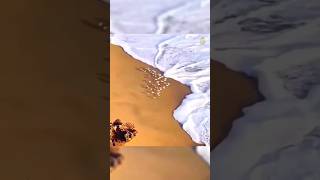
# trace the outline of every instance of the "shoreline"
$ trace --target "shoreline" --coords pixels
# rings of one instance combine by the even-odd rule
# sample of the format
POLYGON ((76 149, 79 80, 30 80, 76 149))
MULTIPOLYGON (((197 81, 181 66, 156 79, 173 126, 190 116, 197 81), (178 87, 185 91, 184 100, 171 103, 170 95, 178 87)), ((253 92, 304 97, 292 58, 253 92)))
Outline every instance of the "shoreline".
MULTIPOLYGON (((120 35, 111 37, 111 43, 119 46, 123 48, 125 52, 138 61, 146 63, 163 71, 163 76, 176 80, 190 88, 191 92, 184 97, 182 102, 177 105, 174 109, 173 114, 175 120, 178 121, 183 130, 191 137, 193 141, 199 144, 208 145, 210 144, 210 125, 209 118, 210 114, 209 110, 210 104, 209 92, 210 88, 210 82, 209 77, 210 73, 208 68, 204 68, 198 69, 195 77, 191 79, 190 74, 187 69, 196 66, 206 67, 210 65, 209 54, 209 37, 205 35, 192 35, 188 36, 159 35, 154 36, 146 35, 136 35, 130 36, 120 35), (170 58, 174 58, 174 57, 178 58, 175 67, 169 67, 172 66, 164 62, 155 62, 155 59, 170 58), (166 44, 171 44, 170 46, 177 48, 177 51, 175 51, 163 54, 166 50, 166 44), (193 57, 199 59, 199 64, 195 65, 192 61, 193 57), (183 68, 183 63, 184 61, 192 63, 187 67, 183 68), (180 49, 184 47, 191 50, 189 51, 180 49), (184 53, 192 53, 184 57, 184 53), (203 49, 200 53, 199 48, 203 49), (162 56, 170 56, 168 57, 160 57, 162 56)), ((163 59, 162 61, 167 61, 163 59)))
MULTIPOLYGON (((111 50, 111 70, 110 81, 120 83, 123 85, 117 85, 114 83, 110 82, 111 86, 110 88, 111 92, 111 120, 118 117, 122 117, 124 121, 131 122, 135 124, 138 131, 137 137, 133 141, 128 143, 127 146, 194 146, 198 145, 191 138, 183 129, 181 124, 173 117, 173 112, 182 102, 186 95, 190 94, 191 92, 190 88, 172 79, 168 78, 168 80, 171 84, 163 93, 163 94, 160 98, 155 100, 146 98, 141 92, 136 92, 142 90, 139 85, 144 79, 143 75, 138 72, 135 68, 146 67, 154 69, 155 68, 140 61, 134 58, 129 54, 120 46, 111 44, 110 46, 111 50), (128 92, 120 91, 124 86, 125 83, 131 90, 128 92), (131 76, 124 75, 119 71, 126 71, 127 74, 131 74, 131 76), (138 99, 132 96, 137 96, 140 102, 134 102, 138 99), (158 111, 156 108, 160 108, 160 114, 158 111), (127 114, 120 112, 120 110, 126 112, 127 114), (132 79, 133 75, 137 79, 132 79), (150 121, 149 119, 153 119, 155 121, 150 121), (122 62, 118 61, 123 58, 122 62), (165 118, 158 118, 163 116, 165 118), (119 59, 116 61, 113 59, 119 59), (144 109, 142 113, 141 109, 144 109)), ((158 72, 162 71, 156 70, 158 72)))

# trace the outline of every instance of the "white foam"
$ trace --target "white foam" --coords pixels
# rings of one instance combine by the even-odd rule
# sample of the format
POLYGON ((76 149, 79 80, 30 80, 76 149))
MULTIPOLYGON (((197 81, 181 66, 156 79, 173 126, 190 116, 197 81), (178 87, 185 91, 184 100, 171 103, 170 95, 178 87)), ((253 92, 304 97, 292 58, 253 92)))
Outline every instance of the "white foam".
POLYGON ((120 34, 173 34, 177 33, 184 34, 188 33, 207 34, 210 32, 210 0, 162 0, 158 2, 153 0, 110 0, 110 14, 111 18, 110 25, 111 33, 120 34))

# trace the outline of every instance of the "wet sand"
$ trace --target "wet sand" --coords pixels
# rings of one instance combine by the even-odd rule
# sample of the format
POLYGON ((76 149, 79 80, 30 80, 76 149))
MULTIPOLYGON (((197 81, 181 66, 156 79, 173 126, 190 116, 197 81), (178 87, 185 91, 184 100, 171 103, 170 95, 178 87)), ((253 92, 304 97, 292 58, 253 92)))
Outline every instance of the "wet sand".
POLYGON ((105 85, 97 79, 97 73, 105 73, 105 63, 103 59, 106 52, 105 37, 103 33, 84 25, 80 20, 106 16, 106 9, 97 2, 88 0, 82 1, 55 1, 32 0, 28 1, 5 1, 1 7, 0 21, 4 23, 0 30, 2 37, 1 49, 0 80, 1 84, 0 97, 0 139, 1 143, 0 154, 0 179, 7 180, 55 180, 59 179, 80 180, 107 179, 107 160, 108 156, 106 123, 107 119, 106 104, 102 97, 106 91, 105 85))
POLYGON ((134 180, 190 180, 210 180, 210 169, 208 165, 190 148, 184 147, 177 148, 155 147, 150 147, 146 148, 142 147, 126 147, 121 150, 124 157, 122 164, 112 171, 110 175, 111 180, 123 180, 127 179, 134 180))
POLYGON ((134 59, 123 51, 123 49, 115 45, 111 45, 110 50, 111 55, 110 70, 110 120, 112 121, 118 118, 125 122, 130 122, 134 124, 138 132, 137 136, 130 142, 125 145, 130 146, 191 146, 195 145, 187 133, 182 128, 179 124, 173 117, 173 110, 180 105, 185 96, 190 93, 190 89, 179 82, 169 79, 171 85, 166 89, 163 92, 159 99, 153 99, 147 96, 141 86, 145 78, 143 73, 136 69, 142 67, 152 67, 136 59, 134 59))
POLYGON ((217 146, 228 134, 232 127, 232 123, 238 118, 242 116, 242 108, 252 105, 257 102, 263 100, 262 96, 259 92, 257 86, 257 82, 253 79, 240 72, 236 72, 231 70, 227 68, 222 64, 214 60, 212 64, 213 70, 213 89, 214 93, 212 105, 213 113, 213 117, 211 125, 212 133, 213 147, 217 146))

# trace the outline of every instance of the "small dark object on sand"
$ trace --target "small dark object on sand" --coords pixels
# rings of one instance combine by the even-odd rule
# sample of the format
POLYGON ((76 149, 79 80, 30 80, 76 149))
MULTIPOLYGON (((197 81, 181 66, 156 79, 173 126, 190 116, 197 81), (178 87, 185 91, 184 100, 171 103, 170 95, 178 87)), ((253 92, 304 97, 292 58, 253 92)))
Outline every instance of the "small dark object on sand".
POLYGON ((114 122, 110 123, 110 136, 111 144, 114 146, 120 146, 130 141, 136 136, 137 132, 133 124, 129 123, 122 123, 121 120, 117 119, 114 122))
POLYGON ((137 132, 133 124, 129 123, 122 123, 120 119, 116 119, 115 121, 110 123, 110 167, 111 171, 113 169, 120 164, 121 164, 123 157, 120 152, 120 147, 126 143, 130 141, 136 136, 137 132))

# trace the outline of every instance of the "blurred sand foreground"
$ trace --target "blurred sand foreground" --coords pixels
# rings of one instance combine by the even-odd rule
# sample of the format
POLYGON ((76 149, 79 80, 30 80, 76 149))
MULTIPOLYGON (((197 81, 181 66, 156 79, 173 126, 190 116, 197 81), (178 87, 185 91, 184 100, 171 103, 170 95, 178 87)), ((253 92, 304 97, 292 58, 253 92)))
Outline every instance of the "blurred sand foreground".
POLYGON ((38 0, 30 0, 26 1, 4 1, 0 7, 1 14, 0 19, 4 24, 1 28, 0 80, 1 84, 0 103, 0 140, 1 144, 0 153, 0 180, 98 180, 107 179, 107 170, 106 123, 107 118, 106 103, 102 97, 106 91, 106 85, 97 80, 97 73, 102 73, 105 69, 104 55, 106 51, 104 39, 105 35, 97 30, 84 25, 80 20, 85 19, 92 20, 97 17, 105 17, 107 13, 105 8, 96 1, 87 0, 81 1, 76 0, 64 1, 38 0))
POLYGON ((155 147, 126 147, 121 150, 124 158, 121 165, 114 169, 110 174, 111 180, 210 180, 210 169, 208 165, 190 148, 186 147, 175 148, 155 147))
POLYGON ((130 142, 125 145, 130 146, 191 146, 195 145, 187 133, 182 128, 179 124, 173 117, 173 112, 175 108, 181 104, 182 100, 190 91, 188 87, 178 82, 171 79, 168 81, 172 84, 166 89, 165 89, 159 99, 153 99, 147 96, 143 93, 144 89, 140 86, 143 84, 144 76, 142 72, 137 70, 137 68, 144 67, 152 67, 133 58, 124 52, 122 48, 111 44, 110 49, 110 111, 111 121, 112 121, 118 118, 125 122, 130 122, 134 124, 138 132, 137 136, 130 142))

